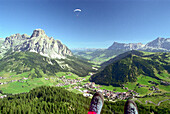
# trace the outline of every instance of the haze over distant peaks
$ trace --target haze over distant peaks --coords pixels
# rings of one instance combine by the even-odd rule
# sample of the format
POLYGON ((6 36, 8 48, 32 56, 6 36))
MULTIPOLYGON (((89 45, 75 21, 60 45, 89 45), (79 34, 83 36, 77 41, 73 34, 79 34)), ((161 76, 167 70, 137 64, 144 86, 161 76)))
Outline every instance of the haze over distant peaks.
POLYGON ((165 49, 170 50, 170 38, 164 38, 158 37, 158 38, 150 42, 145 45, 145 48, 151 47, 152 48, 161 48, 165 49))
POLYGON ((63 44, 58 40, 56 40, 52 37, 48 37, 45 33, 45 31, 41 29, 38 29, 34 30, 31 36, 31 37, 25 34, 21 35, 19 34, 15 34, 5 38, 4 47, 8 48, 12 48, 14 52, 15 51, 26 51, 35 52, 47 57, 52 58, 65 58, 67 56, 72 56, 72 52, 63 44))
POLYGON ((142 48, 144 45, 141 43, 131 43, 125 44, 127 43, 121 43, 115 42, 111 45, 113 46, 111 46, 107 49, 112 49, 119 50, 117 49, 130 50, 136 50, 142 48))
POLYGON ((121 43, 115 42, 107 49, 116 50, 139 50, 154 51, 170 51, 170 38, 162 38, 158 37, 158 38, 150 42, 145 45, 141 43, 127 43, 129 44, 125 43, 121 43))

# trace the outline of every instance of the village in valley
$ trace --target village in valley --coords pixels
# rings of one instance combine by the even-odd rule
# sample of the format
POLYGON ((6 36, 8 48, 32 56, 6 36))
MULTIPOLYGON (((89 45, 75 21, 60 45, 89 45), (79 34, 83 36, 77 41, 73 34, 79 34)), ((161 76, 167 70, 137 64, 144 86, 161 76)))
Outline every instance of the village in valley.
MULTIPOLYGON (((50 84, 52 79, 53 83, 54 82, 52 86, 59 87, 63 87, 69 90, 79 94, 83 94, 83 96, 88 97, 92 97, 94 93, 99 91, 99 92, 103 93, 103 95, 105 99, 110 101, 114 101, 119 99, 122 100, 130 98, 141 97, 138 95, 140 94, 135 91, 128 88, 123 85, 122 85, 121 89, 125 91, 123 92, 116 91, 116 89, 109 90, 101 85, 95 84, 95 82, 90 82, 89 79, 91 75, 94 75, 91 73, 90 72, 88 77, 77 77, 79 76, 74 77, 75 75, 71 73, 64 73, 61 75, 57 75, 54 77, 42 77, 41 80, 43 79, 43 80, 48 82, 48 80, 50 84)), ((3 85, 9 84, 14 82, 23 83, 27 83, 31 80, 27 77, 27 78, 25 77, 14 79, 13 76, 8 76, 10 77, 0 77, 0 86, 3 85), (7 81, 1 81, 3 80, 9 80, 7 81)), ((159 90, 159 89, 153 86, 149 89, 153 91, 155 91, 154 92, 159 90)), ((146 86, 138 84, 137 86, 140 88, 144 87, 146 86)), ((3 98, 8 96, 6 95, 1 95, 0 93, 0 98, 3 98)), ((21 87, 24 89, 24 86, 21 87)), ((151 82, 149 83, 153 83, 155 82, 151 82)), ((150 95, 152 94, 147 94, 150 95)), ((37 79, 38 81, 38 78, 37 79)))
POLYGON ((138 93, 133 90, 129 90, 127 87, 123 87, 123 89, 127 90, 127 92, 114 92, 114 90, 110 91, 110 90, 103 89, 99 89, 103 86, 101 85, 96 84, 93 82, 89 82, 82 84, 82 82, 85 82, 85 78, 77 79, 68 79, 64 76, 63 76, 58 79, 62 81, 65 83, 59 83, 55 86, 58 87, 60 87, 70 85, 67 89, 72 90, 76 90, 82 93, 84 95, 82 96, 88 97, 92 97, 95 92, 99 92, 103 93, 104 96, 107 100, 112 101, 119 99, 123 100, 126 99, 130 98, 130 97, 134 98, 134 97, 139 95, 138 93))
MULTIPOLYGON (((109 90, 103 89, 99 89, 103 86, 95 84, 94 82, 90 82, 88 81, 84 78, 78 78, 74 79, 66 78, 66 76, 62 76, 58 78, 51 77, 49 78, 45 77, 44 80, 48 81, 49 80, 55 80, 61 83, 56 83, 58 84, 53 86, 60 87, 65 87, 67 89, 71 90, 75 90, 80 91, 78 92, 84 95, 82 96, 88 97, 92 97, 94 93, 98 91, 103 93, 104 97, 109 100, 113 100, 113 101, 117 99, 126 99, 130 97, 134 97, 138 95, 138 93, 136 93, 136 92, 132 90, 128 90, 128 88, 123 88, 129 91, 127 92, 114 92, 109 90)), ((22 83, 27 82, 27 80, 30 78, 26 78, 24 77, 20 79, 12 79, 9 81, 1 82, 1 80, 8 79, 8 80, 13 77, 11 76, 9 77, 0 77, 0 86, 3 85, 9 84, 14 82, 18 82, 22 83)), ((1 95, 0 98, 8 97, 7 96, 7 95, 1 95)), ((72 74, 71 74, 66 75, 71 77, 72 74)))

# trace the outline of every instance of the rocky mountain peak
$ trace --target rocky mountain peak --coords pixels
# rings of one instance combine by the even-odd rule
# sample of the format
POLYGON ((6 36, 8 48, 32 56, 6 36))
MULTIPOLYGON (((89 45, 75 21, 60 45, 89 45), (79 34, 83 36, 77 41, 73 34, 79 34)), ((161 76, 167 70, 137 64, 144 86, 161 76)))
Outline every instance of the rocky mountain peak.
POLYGON ((158 37, 158 38, 154 40, 158 43, 162 42, 166 40, 165 38, 158 37))
POLYGON ((164 40, 166 38, 159 37, 155 40, 164 40))
POLYGON ((18 33, 16 34, 14 34, 5 38, 5 40, 3 44, 3 46, 7 48, 11 48, 15 47, 15 46, 20 44, 24 42, 24 41, 30 37, 29 35, 25 34, 22 35, 18 33))
POLYGON ((31 37, 32 38, 33 37, 46 36, 45 31, 41 29, 35 29, 32 34, 31 37))
POLYGON ((164 38, 158 37, 158 38, 150 42, 145 45, 145 49, 146 48, 150 47, 149 48, 159 49, 159 48, 163 49, 170 50, 170 38, 164 38))
POLYGON ((48 37, 45 33, 45 31, 41 29, 35 29, 32 34, 30 38, 30 36, 26 34, 22 34, 22 35, 18 33, 5 38, 5 41, 1 41, 1 39, 0 38, 1 43, 0 47, 1 46, 6 49, 8 49, 12 48, 14 52, 15 51, 28 51, 38 53, 41 55, 51 58, 66 58, 68 56, 72 56, 72 52, 63 44, 58 40, 56 40, 52 37, 48 37))
POLYGON ((22 37, 22 38, 26 39, 30 38, 30 36, 26 34, 21 35, 22 37))
POLYGON ((109 49, 114 50, 139 50, 155 52, 156 50, 156 52, 163 51, 170 51, 170 38, 165 38, 159 37, 154 40, 150 42, 145 45, 141 43, 123 43, 115 42, 107 49, 111 50, 109 49))
MULTIPOLYGON (((66 56, 72 56, 72 52, 63 44, 58 40, 56 40, 52 37, 48 37, 45 33, 45 31, 41 29, 38 29, 34 30, 30 38, 26 39, 24 42, 19 45, 15 46, 14 51, 28 51, 38 53, 41 55, 51 58, 66 58, 66 56)), ((23 37, 26 37, 26 35, 23 35, 23 37)))

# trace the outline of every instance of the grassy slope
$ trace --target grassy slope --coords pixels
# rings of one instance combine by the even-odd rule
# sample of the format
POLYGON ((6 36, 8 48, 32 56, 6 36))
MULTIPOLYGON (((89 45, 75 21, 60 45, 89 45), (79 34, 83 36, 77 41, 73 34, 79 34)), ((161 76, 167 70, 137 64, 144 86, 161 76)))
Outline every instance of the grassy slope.
POLYGON ((26 72, 31 72, 30 76, 35 77, 42 77, 46 75, 55 75, 55 73, 63 71, 70 71, 74 73, 80 75, 78 76, 83 76, 87 75, 90 71, 95 71, 93 70, 92 69, 92 64, 82 60, 74 57, 70 57, 67 59, 50 59, 46 57, 44 57, 36 53, 28 52, 17 52, 13 53, 6 54, 6 56, 1 59, 0 60, 0 72, 6 71, 7 72, 15 72, 18 74, 26 72))
MULTIPOLYGON (((98 73, 92 76, 91 82, 92 81, 94 81, 99 84, 119 84, 129 82, 133 82, 137 81, 137 75, 138 77, 141 73, 142 74, 146 76, 149 76, 158 80, 160 80, 169 81, 170 77, 169 73, 170 71, 169 66, 170 68, 170 63, 168 58, 170 55, 170 53, 158 53, 150 55, 142 55, 142 52, 140 52, 140 55, 136 55, 132 52, 133 53, 125 54, 125 56, 121 58, 123 59, 117 59, 112 63, 106 67, 105 68, 105 69, 98 73), (169 62, 166 62, 167 61, 169 62)), ((137 52, 136 50, 135 53, 137 52)))
MULTIPOLYGON (((19 93, 28 92, 33 88, 44 85, 50 86, 58 84, 55 82, 56 81, 49 78, 51 77, 46 77, 50 79, 51 80, 45 80, 45 77, 39 78, 32 78, 34 79, 29 78, 28 80, 24 80, 21 78, 27 77, 29 76, 25 74, 29 74, 29 72, 26 73, 21 74, 17 75, 14 75, 14 73, 12 78, 8 78, 6 79, 0 80, 2 82, 7 82, 13 80, 20 80, 24 82, 20 82, 16 81, 11 83, 5 84, 0 86, 0 90, 2 90, 4 94, 5 93, 10 93, 14 94, 19 93)), ((5 73, 3 74, 6 75, 5 73)), ((6 77, 8 76, 4 76, 6 77)))

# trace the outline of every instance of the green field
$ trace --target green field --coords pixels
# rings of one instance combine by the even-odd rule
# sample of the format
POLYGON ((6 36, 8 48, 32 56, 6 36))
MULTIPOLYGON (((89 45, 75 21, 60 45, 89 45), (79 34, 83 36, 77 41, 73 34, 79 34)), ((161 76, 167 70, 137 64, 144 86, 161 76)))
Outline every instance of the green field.
POLYGON ((169 74, 165 71, 160 74, 156 74, 156 76, 165 81, 166 81, 170 82, 170 74, 169 74))
MULTIPOLYGON (((166 95, 158 96, 154 96, 156 95, 152 96, 143 98, 138 98, 138 100, 142 102, 144 105, 145 103, 146 105, 146 101, 150 101, 154 102, 152 103, 147 103, 149 105, 154 105, 159 103, 161 101, 168 99, 170 99, 170 94, 164 94, 166 95), (154 103, 156 103, 154 104, 153 103, 154 103)), ((165 105, 166 103, 166 105, 169 104, 170 104, 170 101, 168 100, 162 103, 159 104, 161 105, 165 105)))
POLYGON ((33 88, 38 87, 44 85, 49 86, 53 86, 57 84, 58 82, 58 78, 54 77, 56 76, 51 76, 39 78, 33 78, 29 77, 30 72, 26 72, 21 74, 11 73, 4 72, 0 72, 0 77, 5 77, 5 79, 1 79, 0 82, 5 83, 3 82, 8 82, 8 84, 6 84, 0 85, 0 91, 1 89, 3 93, 8 93, 15 94, 19 93, 28 92, 33 88), (29 78, 26 80, 22 79, 24 78, 29 78), (16 80, 17 81, 11 82, 12 80, 16 80), (20 81, 20 82, 18 81, 19 79, 20 81))
POLYGON ((162 93, 166 92, 170 92, 170 86, 165 86, 160 84, 160 81, 154 78, 147 76, 141 75, 137 77, 137 81, 135 82, 129 82, 123 85, 126 87, 128 87, 128 89, 134 90, 142 96, 153 92, 154 91, 149 90, 150 87, 155 86, 155 87, 160 89, 158 90, 164 92, 162 93), (157 84, 159 85, 156 85, 148 82, 151 81, 158 83, 157 84), (145 86, 140 88, 137 86, 137 85, 138 84, 145 86))
POLYGON ((15 94, 20 93, 29 92, 30 88, 31 89, 27 84, 28 83, 14 82, 9 84, 3 85, 1 87, 1 91, 2 89, 3 93, 8 93, 15 94))
POLYGON ((136 82, 131 83, 133 82, 128 82, 128 83, 123 85, 126 87, 128 87, 128 89, 133 90, 134 90, 136 86, 136 82))
MULTIPOLYGON (((81 83, 83 84, 89 82, 89 80, 90 76, 83 77, 79 77, 79 76, 70 72, 60 72, 56 73, 56 76, 45 76, 41 78, 35 78, 29 77, 30 72, 21 73, 23 74, 10 73, 4 72, 0 72, 0 76, 2 77, 6 77, 6 79, 4 79, 0 80, 0 82, 9 82, 8 84, 0 85, 0 91, 1 89, 3 93, 12 94, 16 94, 21 93, 28 92, 32 89, 36 87, 43 86, 41 85, 50 86, 54 86, 58 84, 56 83, 63 83, 62 81, 57 78, 64 76, 66 77, 64 78, 71 79, 78 79, 85 78, 84 82, 81 83), (12 82, 10 82, 11 80, 16 80, 18 81, 12 82), (27 80, 21 79, 23 78, 28 78, 27 80), (18 82, 19 79, 21 81, 23 82, 18 82)), ((71 86, 69 85, 66 85, 62 87, 66 88, 68 88, 71 86)), ((35 71, 30 71, 33 72, 35 71)))
POLYGON ((147 82, 149 81, 153 81, 157 83, 159 83, 158 80, 157 80, 154 78, 147 76, 141 75, 137 77, 137 83, 139 83, 143 85, 152 86, 155 84, 151 84, 147 82))
POLYGON ((36 87, 38 87, 44 85, 49 86, 53 86, 57 84, 57 82, 55 82, 55 78, 53 77, 54 79, 49 78, 49 80, 45 80, 44 76, 43 78, 37 78, 25 80, 22 80, 25 82, 20 82, 16 81, 18 82, 14 82, 7 84, 1 85, 0 90, 2 90, 4 94, 5 93, 10 93, 15 94, 19 93, 28 92, 32 89, 36 87))
POLYGON ((102 85, 103 86, 99 88, 102 89, 104 89, 116 92, 127 92, 127 90, 125 90, 120 87, 115 87, 111 85, 110 86, 102 85))
POLYGON ((55 76, 60 77, 65 76, 65 78, 70 79, 74 79, 81 78, 79 76, 70 72, 59 72, 55 74, 57 75, 55 76))

